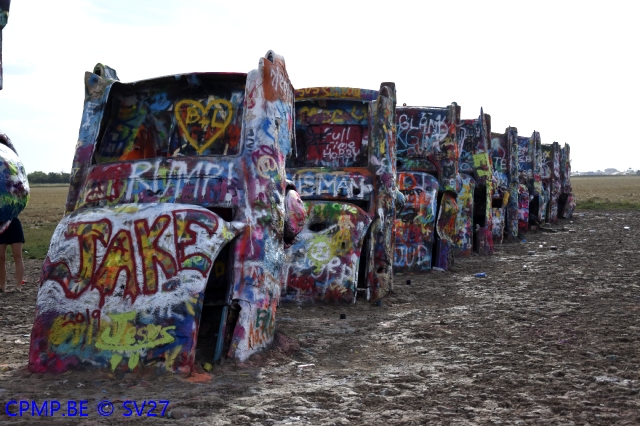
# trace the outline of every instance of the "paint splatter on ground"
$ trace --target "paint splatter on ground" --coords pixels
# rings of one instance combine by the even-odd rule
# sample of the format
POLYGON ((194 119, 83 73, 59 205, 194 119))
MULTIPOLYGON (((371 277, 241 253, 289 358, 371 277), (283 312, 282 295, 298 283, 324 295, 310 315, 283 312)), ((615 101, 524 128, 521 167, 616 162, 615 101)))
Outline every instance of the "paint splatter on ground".
MULTIPOLYGON (((0 412, 9 399, 89 399, 90 415, 84 424, 101 424, 94 405, 105 397, 111 401, 169 399, 171 419, 144 418, 128 420, 148 423, 284 425, 474 423, 500 422, 511 424, 568 423, 636 424, 640 422, 640 213, 631 211, 588 211, 584 217, 559 221, 556 233, 527 233, 527 243, 496 244, 497 253, 490 257, 473 257, 457 260, 452 272, 396 277, 394 295, 378 307, 360 301, 354 306, 287 304, 279 309, 275 350, 254 357, 243 365, 230 362, 213 368, 211 373, 200 371, 192 380, 173 377, 104 376, 72 372, 56 376, 31 374, 26 370, 29 336, 34 315, 37 278, 41 262, 29 261, 27 266, 30 285, 24 293, 0 294, 0 412), (476 272, 486 272, 486 279, 474 278, 476 272)), ((0 414, 0 422, 16 422, 0 414)), ((56 418, 57 422, 68 423, 70 419, 56 418)), ((122 409, 113 415, 122 420, 122 409)), ((21 419, 25 425, 33 420, 28 417, 21 419)))

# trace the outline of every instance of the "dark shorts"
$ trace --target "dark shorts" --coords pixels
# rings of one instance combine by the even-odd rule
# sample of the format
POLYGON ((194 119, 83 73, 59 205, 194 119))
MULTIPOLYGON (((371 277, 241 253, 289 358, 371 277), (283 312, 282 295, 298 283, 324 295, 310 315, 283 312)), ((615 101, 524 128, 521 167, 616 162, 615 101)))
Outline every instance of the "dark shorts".
POLYGON ((11 222, 9 226, 6 231, 0 234, 0 245, 5 244, 10 245, 16 243, 25 243, 24 235, 21 223, 19 219, 15 217, 11 222))

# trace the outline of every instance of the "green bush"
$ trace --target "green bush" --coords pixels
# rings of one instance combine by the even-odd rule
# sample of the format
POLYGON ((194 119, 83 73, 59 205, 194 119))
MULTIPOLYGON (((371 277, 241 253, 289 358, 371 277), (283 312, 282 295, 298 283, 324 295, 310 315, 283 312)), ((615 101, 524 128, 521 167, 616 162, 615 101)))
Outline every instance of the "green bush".
POLYGON ((54 172, 46 173, 39 171, 35 171, 27 175, 30 184, 69 184, 70 180, 70 174, 62 172, 58 173, 54 172))

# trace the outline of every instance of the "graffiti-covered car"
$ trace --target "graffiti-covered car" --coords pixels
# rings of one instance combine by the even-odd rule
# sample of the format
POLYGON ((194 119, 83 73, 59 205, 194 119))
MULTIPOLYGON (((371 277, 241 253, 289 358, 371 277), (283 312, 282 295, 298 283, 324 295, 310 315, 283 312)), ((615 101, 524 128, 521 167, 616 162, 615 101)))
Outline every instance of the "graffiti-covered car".
POLYGON ((422 272, 430 270, 434 266, 447 270, 452 262, 457 239, 457 227, 456 220, 459 209, 456 201, 461 183, 458 168, 459 155, 457 133, 460 122, 460 107, 454 103, 447 107, 398 107, 396 114, 397 121, 398 187, 405 197, 405 206, 398 214, 395 224, 395 237, 396 249, 394 261, 394 270, 399 273, 408 272, 422 272))
POLYGON ((472 249, 477 253, 485 255, 491 254, 493 250, 493 240, 491 232, 491 208, 493 188, 492 162, 490 152, 491 117, 481 109, 478 119, 467 119, 461 120, 458 132, 459 148, 460 154, 459 169, 463 184, 457 200, 460 208, 460 213, 457 218, 459 236, 456 250, 459 255, 469 255, 472 249))
POLYGON ((293 92, 283 58, 270 51, 259 62, 259 68, 247 73, 196 73, 175 75, 122 84, 113 69, 100 64, 85 74, 85 101, 66 208, 68 213, 58 225, 42 270, 31 342, 29 367, 33 371, 62 371, 70 368, 93 367, 124 371, 153 367, 169 371, 190 372, 197 355, 209 363, 226 355, 243 360, 273 340, 276 309, 284 279, 283 273, 285 234, 294 239, 296 224, 287 224, 288 193, 284 165, 295 138, 293 128, 293 92))
POLYGON ((576 198, 573 194, 570 178, 571 171, 570 148, 569 144, 565 143, 561 150, 560 156, 561 194, 559 200, 558 213, 560 217, 567 219, 571 218, 576 205, 576 198))
POLYGON ((282 297, 291 301, 355 302, 359 290, 365 292, 368 300, 377 300, 390 292, 392 287, 393 229, 396 207, 401 198, 395 184, 395 84, 383 82, 379 91, 336 87, 312 88, 296 90, 296 146, 287 166, 287 175, 294 183, 305 205, 307 218, 304 228, 290 250, 288 283, 282 297))
POLYGON ((519 198, 517 129, 513 127, 508 127, 503 134, 491 133, 491 149, 494 184, 494 188, 492 204, 492 230, 494 241, 502 242, 505 236, 510 240, 518 237, 518 202, 519 198))
POLYGON ((19 215, 28 203, 30 192, 26 171, 9 137, 0 131, 0 234, 7 230, 11 221, 19 215))
POLYGON ((541 144, 542 160, 542 186, 546 196, 545 210, 545 222, 554 224, 557 223, 559 210, 559 202, 562 189, 561 173, 560 166, 560 146, 558 142, 554 142, 551 144, 541 144))

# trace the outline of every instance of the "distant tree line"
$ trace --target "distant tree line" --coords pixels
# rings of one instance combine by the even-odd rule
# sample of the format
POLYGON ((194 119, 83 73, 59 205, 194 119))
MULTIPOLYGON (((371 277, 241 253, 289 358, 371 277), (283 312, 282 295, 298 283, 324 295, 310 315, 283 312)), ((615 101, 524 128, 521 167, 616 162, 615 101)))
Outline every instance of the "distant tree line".
POLYGON ((27 177, 30 184, 44 184, 42 183, 51 184, 55 184, 59 183, 68 184, 70 181, 70 174, 63 172, 52 172, 46 173, 39 171, 28 173, 27 177))

